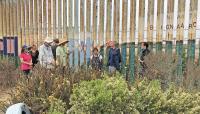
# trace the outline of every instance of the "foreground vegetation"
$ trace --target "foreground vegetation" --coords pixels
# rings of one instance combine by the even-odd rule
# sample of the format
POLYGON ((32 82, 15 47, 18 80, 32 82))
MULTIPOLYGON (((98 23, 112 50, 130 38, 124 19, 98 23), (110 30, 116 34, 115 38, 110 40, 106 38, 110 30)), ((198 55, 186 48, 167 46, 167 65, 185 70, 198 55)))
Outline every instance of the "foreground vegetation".
MULTIPOLYGON (((20 75, 13 65, 6 61, 0 61, 0 72, 2 73, 0 83, 1 87, 8 87, 13 89, 9 91, 10 97, 9 101, 4 102, 0 102, 0 110, 5 111, 7 107, 14 103, 23 102, 27 104, 35 114, 67 114, 119 114, 123 113, 125 114, 129 113, 138 114, 180 114, 184 113, 189 114, 200 114, 200 104, 199 79, 200 67, 194 64, 189 63, 185 63, 184 72, 183 76, 176 76, 177 62, 176 57, 170 56, 164 54, 156 55, 150 55, 147 62, 149 68, 144 77, 140 78, 136 75, 135 79, 134 83, 127 83, 121 74, 117 74, 114 76, 110 76, 105 73, 103 74, 87 69, 82 68, 77 70, 71 69, 66 69, 66 73, 64 75, 55 69, 53 73, 48 72, 39 66, 36 67, 30 78, 23 77, 15 78, 20 75)), ((138 67, 136 67, 136 74, 138 71, 138 67)))

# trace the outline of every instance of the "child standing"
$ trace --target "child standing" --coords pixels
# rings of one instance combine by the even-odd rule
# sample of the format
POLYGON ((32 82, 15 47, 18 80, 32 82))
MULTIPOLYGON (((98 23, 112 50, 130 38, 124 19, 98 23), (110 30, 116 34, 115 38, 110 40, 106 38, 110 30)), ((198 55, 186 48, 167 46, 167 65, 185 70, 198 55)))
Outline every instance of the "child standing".
POLYGON ((30 74, 30 72, 32 65, 32 57, 28 50, 28 48, 25 44, 22 48, 20 56, 21 66, 20 65, 22 72, 23 70, 24 75, 26 75, 26 76, 30 74))
POLYGON ((91 57, 91 65, 92 69, 100 71, 102 70, 103 62, 103 60, 101 59, 103 59, 101 55, 100 56, 99 52, 97 48, 94 48, 93 51, 93 55, 91 57))

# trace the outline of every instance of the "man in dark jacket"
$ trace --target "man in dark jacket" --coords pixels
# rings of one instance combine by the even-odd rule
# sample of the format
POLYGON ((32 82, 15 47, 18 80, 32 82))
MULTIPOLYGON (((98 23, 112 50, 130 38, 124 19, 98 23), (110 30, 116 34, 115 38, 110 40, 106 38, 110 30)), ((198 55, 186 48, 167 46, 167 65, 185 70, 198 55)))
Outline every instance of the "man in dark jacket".
POLYGON ((57 38, 53 40, 53 43, 51 47, 54 59, 56 62, 56 50, 58 46, 59 42, 59 38, 58 40, 57 38))
POLYGON ((108 56, 109 56, 108 59, 109 73, 112 74, 116 72, 117 71, 115 70, 120 71, 121 56, 120 49, 115 47, 115 43, 114 42, 110 42, 110 48, 108 56))
POLYGON ((145 62, 144 63, 145 57, 146 56, 150 53, 150 50, 148 48, 148 43, 144 42, 143 44, 142 42, 142 46, 140 54, 139 61, 141 66, 141 70, 139 74, 142 76, 143 76, 147 68, 147 66, 145 62))

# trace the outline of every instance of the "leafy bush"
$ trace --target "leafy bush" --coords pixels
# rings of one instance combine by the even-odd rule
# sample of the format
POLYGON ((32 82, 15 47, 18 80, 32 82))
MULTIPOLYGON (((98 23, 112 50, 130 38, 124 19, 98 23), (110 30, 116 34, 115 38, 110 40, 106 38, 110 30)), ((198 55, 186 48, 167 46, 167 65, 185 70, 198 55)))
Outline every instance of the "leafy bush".
POLYGON ((64 114, 66 111, 66 103, 61 100, 58 99, 52 96, 49 96, 50 106, 48 113, 49 114, 64 114))
POLYGON ((164 98, 163 92, 160 85, 159 81, 156 80, 149 82, 145 80, 142 80, 142 81, 138 83, 132 88, 132 92, 135 94, 133 95, 134 99, 136 108, 139 112, 143 114, 144 113, 150 113, 154 114, 162 112, 162 107, 165 101, 164 100, 165 96, 164 98))
POLYGON ((97 79, 99 80, 85 81, 81 82, 81 83, 76 85, 73 90, 73 93, 70 99, 70 103, 72 106, 70 110, 71 113, 91 113, 98 114, 102 113, 116 114, 124 112, 125 113, 137 112, 136 111, 134 107, 133 95, 128 89, 126 82, 122 78, 116 77, 118 78, 112 77, 110 78, 104 78, 103 80, 97 79))
POLYGON ((173 113, 174 114, 182 113, 193 114, 198 114, 200 110, 199 106, 200 104, 200 93, 192 93, 187 92, 180 88, 176 88, 172 83, 169 88, 164 91, 161 88, 161 83, 157 80, 149 81, 145 79, 144 80, 137 82, 133 87, 131 91, 134 93, 133 97, 135 102, 135 106, 138 111, 143 114, 143 113, 158 114, 164 113, 169 114, 173 113))

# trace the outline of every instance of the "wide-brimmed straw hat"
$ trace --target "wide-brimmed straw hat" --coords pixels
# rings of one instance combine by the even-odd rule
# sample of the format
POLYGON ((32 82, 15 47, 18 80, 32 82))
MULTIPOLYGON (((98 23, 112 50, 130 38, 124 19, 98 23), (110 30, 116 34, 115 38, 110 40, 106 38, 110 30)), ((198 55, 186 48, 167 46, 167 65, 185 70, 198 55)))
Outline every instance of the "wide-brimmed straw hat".
POLYGON ((52 43, 53 41, 53 39, 49 37, 48 37, 43 41, 47 43, 52 43))
POLYGON ((68 43, 69 41, 65 39, 59 39, 59 44, 57 45, 60 45, 68 43))

